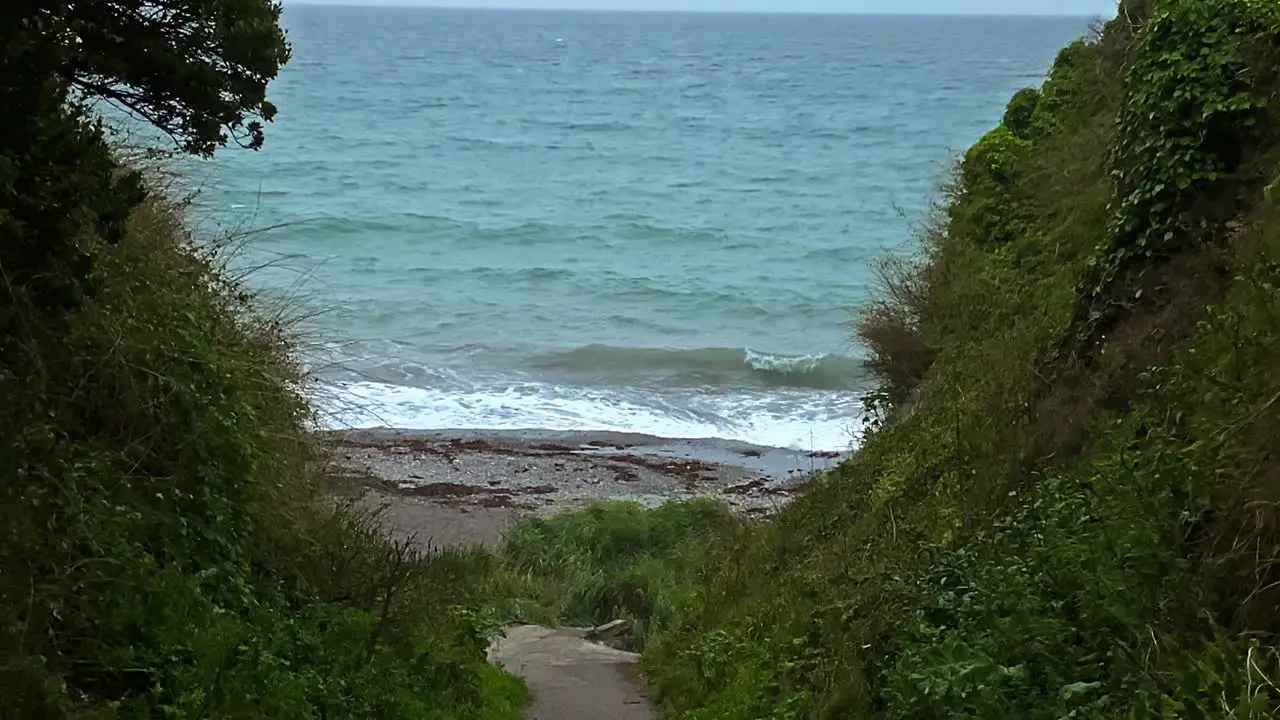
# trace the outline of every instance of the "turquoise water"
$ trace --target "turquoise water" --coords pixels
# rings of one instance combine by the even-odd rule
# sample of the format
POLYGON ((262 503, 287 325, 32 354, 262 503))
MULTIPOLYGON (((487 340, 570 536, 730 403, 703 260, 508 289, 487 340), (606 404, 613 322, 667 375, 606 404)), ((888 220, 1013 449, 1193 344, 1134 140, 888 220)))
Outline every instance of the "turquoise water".
POLYGON ((884 252, 909 247, 911 231, 948 161, 998 120, 1012 91, 1039 81, 1059 47, 1086 29, 1088 18, 1054 19, 543 13, 290 6, 284 15, 296 56, 272 89, 280 114, 261 153, 227 152, 198 172, 205 229, 226 225, 267 229, 252 236, 245 260, 267 265, 252 282, 296 293, 317 316, 307 322, 321 342, 311 357, 333 425, 628 430, 677 437, 725 437, 772 445, 827 449, 845 446, 859 419, 858 395, 866 384, 847 325, 851 311, 873 291, 872 262, 884 252))

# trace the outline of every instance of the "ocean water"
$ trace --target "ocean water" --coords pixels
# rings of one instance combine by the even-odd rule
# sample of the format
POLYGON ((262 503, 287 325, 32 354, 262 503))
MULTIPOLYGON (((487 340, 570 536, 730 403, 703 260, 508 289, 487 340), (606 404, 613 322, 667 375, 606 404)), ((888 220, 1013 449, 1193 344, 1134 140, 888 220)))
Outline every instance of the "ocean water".
POLYGON ((718 437, 802 449, 843 449, 860 423, 859 397, 868 384, 847 325, 853 309, 874 291, 873 263, 882 253, 910 249, 912 231, 951 158, 997 122, 1012 91, 1039 82, 1059 47, 1085 31, 1089 18, 968 18, 512 12, 289 5, 284 13, 295 56, 270 92, 280 111, 263 152, 228 151, 188 175, 202 185, 197 208, 202 232, 253 228, 240 261, 254 267, 251 283, 296 298, 315 346, 308 351, 327 421, 335 426, 631 430, 673 437, 718 437))

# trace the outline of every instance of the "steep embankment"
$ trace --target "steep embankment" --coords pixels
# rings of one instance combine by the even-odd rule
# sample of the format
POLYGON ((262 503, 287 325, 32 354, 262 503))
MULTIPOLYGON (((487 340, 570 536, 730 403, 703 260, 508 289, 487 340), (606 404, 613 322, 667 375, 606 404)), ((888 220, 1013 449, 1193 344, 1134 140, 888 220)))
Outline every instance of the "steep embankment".
MULTIPOLYGON (((31 300, 62 277, 48 273, 45 284, 4 282, 0 307, 0 529, 0 717, 349 718, 518 718, 525 695, 520 682, 485 663, 488 624, 460 607, 469 601, 456 579, 464 558, 446 553, 425 559, 405 544, 391 544, 366 518, 332 506, 330 480, 308 434, 311 418, 280 309, 260 303, 224 274, 215 254, 191 246, 181 209, 154 195, 131 213, 114 244, 91 233, 65 238, 93 258, 91 286, 74 302, 53 312, 31 300)), ((0 231, 25 230, 18 201, 0 203, 0 231)), ((68 202, 65 215, 75 218, 79 207, 68 202)))
POLYGON ((392 543, 366 518, 334 505, 335 480, 308 431, 314 424, 293 350, 288 308, 261 301, 228 275, 215 248, 194 241, 183 209, 136 168, 151 151, 128 163, 109 138, 97 111, 112 103, 173 140, 186 153, 205 157, 230 142, 257 149, 275 109, 265 98, 266 85, 290 56, 277 3, 270 0, 176 0, 172 2, 6 3, 0 21, 0 494, 0 718, 402 718, 448 720, 519 718, 525 691, 520 681, 485 662, 490 623, 464 607, 471 599, 458 579, 467 559, 456 552, 423 557, 404 543, 392 543))
POLYGON ((1001 123, 967 152, 923 234, 921 259, 886 266, 883 297, 864 312, 857 327, 882 385, 870 403, 884 418, 854 457, 770 522, 722 544, 697 581, 697 594, 646 650, 646 666, 658 696, 671 718, 1017 717, 1259 717, 1276 710, 1280 532, 1280 214, 1280 6, 1268 0, 1126 0, 1117 19, 1062 51, 1043 87, 1017 93, 1001 123))

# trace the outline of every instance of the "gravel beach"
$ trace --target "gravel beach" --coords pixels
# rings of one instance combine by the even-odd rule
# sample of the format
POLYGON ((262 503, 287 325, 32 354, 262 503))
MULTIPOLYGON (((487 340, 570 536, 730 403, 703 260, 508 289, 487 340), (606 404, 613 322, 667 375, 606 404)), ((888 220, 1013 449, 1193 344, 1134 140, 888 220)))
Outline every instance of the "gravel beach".
POLYGON ((669 499, 705 496, 723 499, 746 515, 768 514, 783 506, 810 474, 839 462, 843 454, 825 452, 811 453, 714 439, 690 440, 605 432, 504 431, 451 430, 426 431, 383 428, 326 432, 325 437, 339 466, 365 486, 361 503, 379 510, 382 523, 396 537, 411 537, 424 546, 497 543, 508 523, 524 513, 547 514, 575 507, 594 499, 630 500, 652 506, 669 499))

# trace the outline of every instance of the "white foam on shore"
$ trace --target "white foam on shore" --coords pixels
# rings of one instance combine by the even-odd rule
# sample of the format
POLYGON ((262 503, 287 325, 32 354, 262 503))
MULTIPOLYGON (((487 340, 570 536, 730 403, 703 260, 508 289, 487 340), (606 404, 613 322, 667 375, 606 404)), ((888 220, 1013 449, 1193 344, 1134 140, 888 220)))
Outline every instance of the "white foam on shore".
POLYGON ((323 386, 317 400, 329 428, 477 429, 494 430, 619 431, 673 438, 716 438, 741 441, 758 445, 810 451, 849 450, 860 425, 858 395, 851 393, 728 395, 707 394, 681 398, 679 404, 656 396, 626 397, 604 391, 533 383, 469 390, 424 388, 372 382, 342 382, 323 386))

